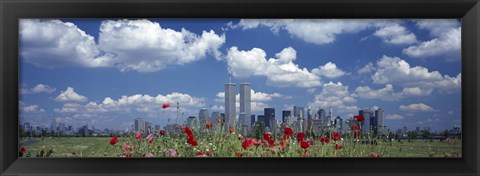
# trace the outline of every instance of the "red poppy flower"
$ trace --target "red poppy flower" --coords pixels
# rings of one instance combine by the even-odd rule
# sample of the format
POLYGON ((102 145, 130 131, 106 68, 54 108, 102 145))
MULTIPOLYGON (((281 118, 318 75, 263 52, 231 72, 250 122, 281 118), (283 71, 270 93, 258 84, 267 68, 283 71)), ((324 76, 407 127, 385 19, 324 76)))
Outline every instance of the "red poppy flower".
POLYGON ((266 131, 263 135, 263 138, 266 140, 270 140, 272 138, 271 133, 267 132, 266 131))
POLYGON ((207 149, 206 155, 209 156, 211 156, 212 153, 211 150, 207 149))
POLYGON ((281 140, 286 140, 290 139, 290 136, 286 135, 282 135, 280 139, 281 140))
POLYGON ((299 133, 297 133, 297 140, 299 141, 303 141, 304 137, 305 137, 305 133, 301 132, 299 133))
POLYGON ((362 116, 360 115, 354 116, 354 118, 359 122, 364 122, 365 120, 366 119, 362 116))
POLYGON ((25 154, 26 152, 26 148, 25 147, 21 147, 20 152, 21 150, 21 153, 25 154))
POLYGON ((197 151, 197 156, 205 156, 201 151, 197 151))
POLYGON ((162 108, 165 109, 171 106, 169 105, 171 104, 166 103, 162 105, 162 108))
POLYGON ((340 132, 333 132, 333 140, 336 141, 340 140, 341 136, 340 132))
POLYGON ((159 134, 161 135, 165 135, 165 131, 164 130, 160 130, 159 134))
POLYGON ((135 135, 135 139, 141 139, 142 138, 142 134, 137 132, 135 135))
POLYGON ((239 152, 237 152, 234 154, 238 157, 244 156, 243 155, 243 154, 239 152))
POLYGON ((307 149, 311 146, 307 143, 309 142, 301 141, 300 144, 303 149, 307 149))
POLYGON ((111 145, 115 145, 118 141, 118 137, 115 136, 111 138, 110 143, 111 145))
POLYGON ((188 136, 192 136, 193 134, 193 133, 189 127, 185 127, 184 130, 184 131, 188 136))
POLYGON ((231 127, 229 127, 229 132, 232 133, 233 132, 233 128, 231 127))
POLYGON ((376 158, 380 157, 380 155, 374 152, 372 152, 371 155, 372 158, 376 158))
POLYGON ((253 144, 258 147, 260 144, 261 146, 261 141, 260 143, 257 139, 253 138, 252 141, 253 144))
POLYGON ((327 143, 327 145, 330 141, 330 138, 322 137, 320 139, 321 144, 322 143, 327 143))
POLYGON ((130 153, 123 153, 121 157, 131 158, 129 157, 131 157, 130 153))
POLYGON ((269 145, 269 147, 274 147, 275 145, 275 140, 271 139, 267 140, 267 141, 269 145))
POLYGON ((192 137, 190 137, 189 139, 188 137, 187 143, 193 146, 198 146, 198 144, 196 140, 192 137))
POLYGON ((293 135, 293 130, 291 128, 287 127, 284 129, 284 133, 288 136, 289 136, 293 135))
POLYGON ((253 141, 249 138, 246 138, 242 143, 242 147, 245 151, 246 150, 251 146, 253 145, 253 141))
POLYGON ((314 140, 310 140, 309 143, 310 145, 314 145, 314 140))
POLYGON ((343 149, 343 146, 339 144, 336 144, 335 147, 336 150, 343 149))
POLYGON ((282 150, 283 151, 287 145, 288 143, 284 141, 281 141, 280 144, 280 150, 282 150))
POLYGON ((352 124, 352 130, 356 131, 361 129, 360 128, 360 127, 354 124, 353 126, 352 124))
POLYGON ((207 121, 206 125, 206 129, 211 129, 212 127, 212 125, 211 121, 207 121))

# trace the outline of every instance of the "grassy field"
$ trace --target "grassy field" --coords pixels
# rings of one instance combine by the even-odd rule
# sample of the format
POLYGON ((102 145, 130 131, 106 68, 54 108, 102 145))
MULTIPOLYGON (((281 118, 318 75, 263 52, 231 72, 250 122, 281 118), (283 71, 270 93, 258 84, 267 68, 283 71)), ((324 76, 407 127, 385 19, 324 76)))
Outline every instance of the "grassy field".
POLYGON ((322 144, 317 138, 307 149, 300 147, 298 141, 292 138, 286 142, 285 148, 281 149, 278 139, 275 147, 271 147, 262 145, 250 147, 246 149, 242 148, 242 143, 245 142, 245 138, 240 139, 235 135, 227 135, 222 137, 216 136, 201 138, 197 138, 198 146, 192 146, 186 143, 185 136, 167 136, 155 135, 151 144, 143 137, 137 140, 133 135, 129 137, 119 137, 117 143, 113 145, 110 144, 111 137, 64 137, 26 138, 20 139, 20 146, 25 147, 26 151, 23 157, 36 157, 42 150, 45 152, 52 150, 50 157, 119 157, 128 152, 122 147, 125 143, 134 148, 129 153, 131 157, 144 157, 148 152, 154 157, 193 157, 198 156, 221 157, 236 157, 240 156, 247 157, 354 157, 371 157, 373 152, 382 157, 461 157, 461 140, 456 139, 446 141, 432 140, 434 141, 415 140, 411 143, 406 140, 389 142, 380 142, 376 145, 367 144, 350 140, 332 142, 322 144), (172 149, 176 151, 173 156, 164 150, 172 149), (335 147, 338 144, 344 148, 340 149, 335 147))

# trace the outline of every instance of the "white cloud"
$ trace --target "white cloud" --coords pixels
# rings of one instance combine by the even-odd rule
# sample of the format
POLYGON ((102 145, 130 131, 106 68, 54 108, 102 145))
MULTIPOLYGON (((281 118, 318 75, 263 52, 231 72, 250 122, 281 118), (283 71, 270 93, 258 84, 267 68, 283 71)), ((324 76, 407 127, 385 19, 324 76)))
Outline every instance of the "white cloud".
POLYGON ((20 39, 20 54, 23 60, 37 66, 51 68, 65 66, 103 67, 109 65, 106 63, 110 60, 104 56, 100 56, 100 52, 95 42, 94 38, 78 28, 75 24, 68 22, 63 22, 59 20, 22 19, 19 21, 20 39))
POLYGON ((423 103, 417 103, 419 104, 402 105, 398 108, 401 110, 415 112, 423 111, 426 112, 430 112, 434 110, 433 108, 423 103))
POLYGON ((411 44, 417 42, 416 37, 413 33, 409 32, 405 27, 397 23, 388 23, 373 33, 373 35, 382 38, 383 42, 389 44, 411 44))
POLYGON ((122 71, 126 71, 133 70, 141 72, 151 72, 160 70, 170 65, 180 65, 190 63, 205 58, 208 53, 219 59, 221 58, 218 48, 222 46, 225 42, 225 35, 217 35, 213 30, 207 31, 203 31, 200 36, 185 29, 177 31, 167 28, 162 28, 159 23, 146 20, 119 20, 115 21, 107 20, 101 23, 99 37, 99 45, 102 50, 113 55, 111 65, 114 65, 122 71))
POLYGON ((338 68, 337 67, 335 63, 329 62, 324 65, 314 69, 312 71, 313 74, 316 74, 320 76, 324 76, 328 78, 336 78, 344 75, 345 73, 344 71, 338 68))
POLYGON ((21 101, 19 103, 19 107, 20 113, 45 113, 45 111, 42 107, 41 109, 38 105, 28 105, 26 104, 21 101))
POLYGON ((374 67, 373 63, 369 62, 368 64, 358 70, 359 75, 360 74, 370 73, 374 71, 375 71, 375 67, 374 67))
POLYGON ((403 120, 404 118, 404 116, 396 114, 389 114, 388 116, 387 114, 385 118, 391 120, 403 120))
POLYGON ((49 94, 54 92, 55 90, 56 92, 56 88, 48 86, 48 85, 41 84, 37 84, 35 87, 31 88, 21 88, 20 91, 21 94, 28 94, 45 93, 49 93, 49 94))
POLYGON ((21 49, 20 54, 25 61, 40 67, 44 67, 51 68, 65 66, 96 67, 115 67, 122 71, 154 72, 165 68, 171 65, 181 65, 193 62, 204 58, 209 54, 220 60, 221 54, 218 50, 225 42, 225 35, 217 35, 213 30, 207 31, 203 31, 200 36, 185 29, 178 31, 167 28, 162 28, 159 23, 154 22, 147 20, 116 20, 118 21, 106 20, 101 23, 98 44, 95 43, 95 39, 91 36, 87 34, 72 23, 55 20, 34 20, 22 19, 20 22, 20 39, 21 49))
POLYGON ((390 100, 397 100, 400 98, 402 98, 402 95, 395 92, 392 85, 391 84, 387 84, 386 83, 385 88, 377 89, 378 90, 372 89, 368 86, 360 86, 355 89, 355 92, 354 97, 358 97, 366 99, 371 99, 390 100))
POLYGON ((68 87, 65 91, 61 91, 61 92, 54 100, 62 102, 83 102, 87 101, 87 97, 84 96, 79 94, 74 91, 74 88, 70 87, 68 87))
MULTIPOLYGON (((281 30, 286 30, 289 34, 306 42, 319 45, 331 43, 335 41, 337 35, 348 33, 356 33, 368 29, 374 29, 376 30, 373 35, 382 39, 384 43, 395 44, 411 44, 416 42, 416 36, 401 25, 401 20, 383 20, 361 19, 243 19, 236 25, 230 27, 235 28, 241 27, 244 30, 252 29, 260 27, 269 27, 276 35, 281 30)), ((365 36, 362 40, 366 40, 365 36)))
POLYGON ((381 59, 377 61, 377 66, 376 71, 371 77, 374 83, 381 84, 390 83, 394 85, 400 85, 406 87, 403 91, 404 95, 426 95, 430 94, 433 89, 437 89, 442 92, 459 92, 461 85, 461 72, 456 77, 452 77, 448 75, 443 75, 437 71, 429 71, 427 68, 419 66, 411 67, 409 63, 397 57, 390 57, 384 55, 381 59))
POLYGON ((294 49, 290 47, 284 49, 279 53, 276 54, 277 59, 273 58, 267 59, 265 50, 254 48, 248 51, 240 50, 236 47, 231 47, 226 57, 229 71, 235 77, 243 78, 253 76, 263 76, 267 77, 267 84, 280 87, 293 86, 307 88, 315 87, 321 85, 320 77, 310 72, 305 68, 302 69, 297 65, 292 62, 296 59, 296 53, 294 49))
POLYGON ((330 82, 325 84, 324 83, 322 90, 319 94, 315 95, 314 101, 309 104, 313 107, 324 107, 322 108, 334 107, 336 111, 344 113, 355 113, 359 108, 353 105, 348 105, 348 103, 353 103, 357 100, 350 94, 348 90, 348 86, 343 85, 341 82, 334 83, 330 82))
POLYGON ((421 42, 417 45, 411 46, 403 50, 403 53, 411 57, 422 58, 437 56, 441 56, 446 55, 454 58, 449 58, 449 60, 460 60, 461 36, 461 25, 459 21, 455 19, 445 20, 447 19, 425 19, 423 20, 416 20, 416 26, 420 29, 424 29, 429 31, 430 35, 434 37, 433 39, 426 41, 421 42))

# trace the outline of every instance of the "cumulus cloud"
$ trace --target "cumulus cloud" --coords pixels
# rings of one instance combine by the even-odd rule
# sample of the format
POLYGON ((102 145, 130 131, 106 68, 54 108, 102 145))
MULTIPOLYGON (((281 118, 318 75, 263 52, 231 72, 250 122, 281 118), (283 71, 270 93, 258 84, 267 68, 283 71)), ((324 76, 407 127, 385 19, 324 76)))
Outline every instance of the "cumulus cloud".
POLYGON ((331 43, 335 41, 337 35, 348 33, 356 33, 368 29, 374 29, 376 30, 373 35, 382 39, 384 43, 395 44, 411 44, 416 42, 416 36, 401 25, 399 20, 383 20, 361 19, 356 19, 352 20, 348 19, 243 19, 236 25, 231 25, 232 28, 241 28, 244 30, 252 29, 260 27, 269 27, 276 35, 281 30, 286 30, 289 34, 306 42, 319 45, 331 43))
POLYGON ((49 93, 49 94, 54 92, 55 90, 56 92, 56 88, 48 86, 48 85, 41 84, 37 84, 35 87, 31 88, 21 88, 20 91, 21 94, 30 94, 45 93, 49 93))
POLYGON ((402 105, 399 108, 400 110, 416 112, 420 111, 429 112, 433 111, 434 109, 431 107, 423 103, 417 103, 419 104, 402 105))
POLYGON ((427 68, 419 66, 411 67, 409 63, 397 57, 390 57, 384 55, 381 59, 377 61, 377 66, 376 71, 371 77, 374 83, 381 84, 390 83, 394 85, 400 85, 406 87, 403 91, 406 95, 427 95, 431 93, 432 89, 437 89, 442 92, 459 92, 461 85, 461 72, 456 77, 452 77, 448 75, 443 75, 437 71, 429 71, 427 68))
POLYGON ((386 83, 385 88, 377 89, 372 89, 368 86, 360 86, 355 89, 355 92, 354 97, 358 97, 366 99, 371 99, 390 100, 397 100, 403 97, 402 96, 402 95, 398 93, 395 93, 393 86, 391 84, 387 84, 386 83))
POLYGON ((345 73, 345 72, 337 67, 335 63, 329 62, 324 65, 319 67, 312 70, 312 73, 316 74, 320 76, 324 76, 328 78, 335 78, 340 77, 346 74, 345 73))
POLYGON ((371 73, 371 72, 375 71, 375 67, 374 67, 373 63, 369 62, 368 64, 358 70, 358 73, 361 74, 371 73))
POLYGON ((344 85, 340 82, 334 83, 330 82, 325 84, 324 84, 320 93, 316 95, 314 99, 310 104, 313 107, 321 107, 325 108, 332 107, 336 108, 336 111, 344 113, 355 113, 359 108, 354 105, 349 104, 357 101, 352 94, 348 91, 348 86, 344 85))
POLYGON ((45 113, 45 111, 42 107, 41 109, 38 105, 28 105, 21 101, 19 103, 19 109, 20 113, 45 113))
POLYGON ((61 91, 61 92, 54 100, 62 102, 83 102, 87 101, 87 97, 84 96, 79 94, 74 91, 74 88, 70 87, 66 87, 68 88, 64 91, 61 91))
POLYGON ((389 114, 385 116, 385 119, 394 120, 403 120, 404 118, 404 116, 396 114, 389 114))
POLYGON ((267 84, 280 87, 293 86, 307 88, 317 87, 321 85, 321 81, 319 76, 310 72, 305 68, 302 69, 297 65, 292 62, 296 59, 296 51, 290 47, 284 49, 279 53, 276 54, 276 58, 267 59, 265 51, 259 48, 254 48, 248 51, 240 50, 236 47, 231 47, 228 51, 226 58, 229 72, 236 77, 243 78, 253 76, 263 76, 267 77, 267 84))
POLYGON ((459 60, 461 55, 460 56, 461 40, 461 25, 459 21, 455 19, 445 20, 447 19, 425 19, 416 21, 416 26, 420 29, 428 30, 433 39, 426 41, 420 42, 419 44, 408 47, 403 50, 403 53, 411 57, 422 58, 437 56, 441 56, 446 55, 450 57, 449 60, 459 60))
POLYGON ((221 59, 221 54, 218 50, 225 42, 225 35, 218 35, 213 30, 207 31, 203 31, 200 36, 185 29, 178 31, 167 28, 162 28, 159 23, 146 20, 119 20, 115 21, 109 20, 103 21, 100 27, 99 39, 97 44, 92 36, 87 34, 72 23, 55 20, 34 20, 22 19, 20 22, 20 39, 21 49, 20 54, 25 61, 40 67, 44 67, 51 68, 65 66, 96 67, 115 67, 122 71, 154 72, 165 68, 170 65, 181 65, 204 59, 207 55, 211 55, 218 59, 221 59))

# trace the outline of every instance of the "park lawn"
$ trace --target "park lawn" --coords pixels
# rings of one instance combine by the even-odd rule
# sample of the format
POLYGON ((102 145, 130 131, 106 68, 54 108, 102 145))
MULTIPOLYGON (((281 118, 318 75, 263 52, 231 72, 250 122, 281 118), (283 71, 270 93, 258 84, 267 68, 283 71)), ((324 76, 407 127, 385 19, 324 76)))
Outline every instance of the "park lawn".
MULTIPOLYGON (((259 157, 263 156, 267 148, 257 147, 252 147, 246 150, 242 149, 241 145, 243 140, 239 140, 235 137, 219 140, 214 140, 210 138, 198 139, 200 145, 196 147, 189 147, 182 138, 176 137, 157 137, 151 145, 146 142, 141 142, 128 137, 118 137, 118 143, 114 145, 110 145, 110 137, 46 137, 42 140, 42 138, 20 139, 20 146, 24 147, 28 150, 25 155, 29 153, 32 158, 45 147, 45 150, 53 150, 51 157, 119 157, 123 153, 121 145, 125 143, 136 144, 146 148, 141 150, 145 153, 151 151, 156 156, 165 156, 162 149, 166 149, 174 148, 177 152, 176 157, 187 157, 196 156, 198 150, 204 153, 207 149, 213 151, 213 157, 234 157, 236 152, 242 152, 246 154, 242 156, 259 157)), ((280 152, 273 157, 297 157, 302 156, 300 153, 307 151, 310 157, 369 157, 372 152, 378 153, 382 157, 445 157, 446 153, 453 153, 461 157, 461 140, 457 140, 456 144, 450 144, 445 141, 433 140, 432 142, 421 140, 414 140, 414 142, 407 142, 407 140, 402 140, 402 142, 393 141, 392 143, 386 142, 380 142, 376 145, 343 142, 344 150, 336 150, 334 142, 327 144, 321 144, 318 140, 307 150, 300 148, 297 141, 292 140, 290 143, 290 148, 284 152, 280 152)))

